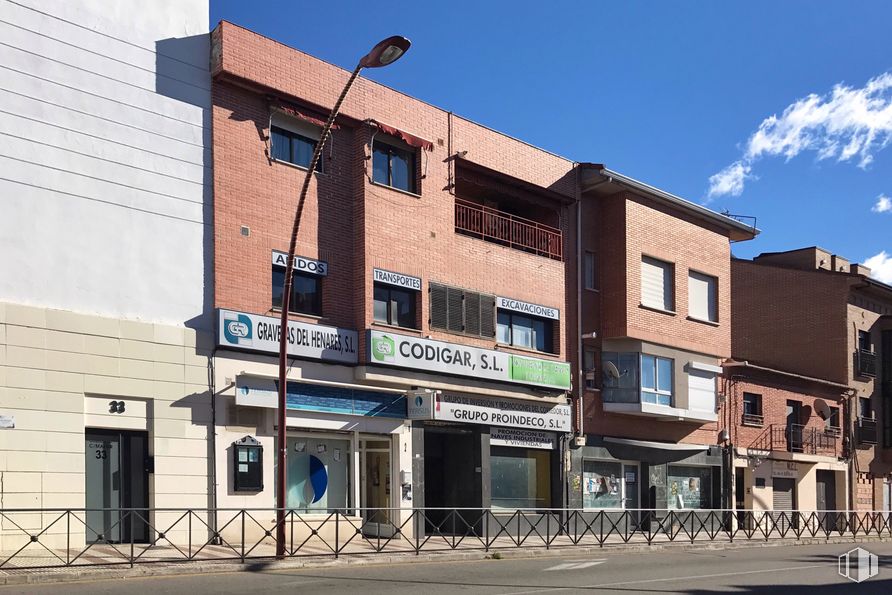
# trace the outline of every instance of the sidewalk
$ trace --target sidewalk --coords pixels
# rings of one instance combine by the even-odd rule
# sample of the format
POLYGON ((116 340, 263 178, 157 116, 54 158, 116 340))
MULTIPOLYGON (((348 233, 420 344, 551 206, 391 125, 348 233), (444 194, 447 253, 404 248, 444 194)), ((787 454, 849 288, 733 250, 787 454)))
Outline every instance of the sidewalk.
MULTIPOLYGON (((0 586, 40 583, 57 583, 187 574, 297 569, 340 565, 389 564, 444 561, 479 560, 490 558, 524 558, 550 556, 593 556, 606 553, 632 553, 654 551, 694 551, 829 544, 847 545, 877 542, 892 542, 892 537, 864 536, 847 536, 804 538, 735 539, 732 543, 727 538, 712 540, 708 538, 666 540, 656 541, 651 545, 642 540, 611 540, 602 547, 590 542, 574 545, 567 539, 556 538, 547 549, 542 543, 517 547, 511 539, 501 538, 487 552, 481 544, 459 544, 454 548, 444 543, 440 548, 424 548, 418 554, 404 541, 394 540, 379 552, 372 547, 348 544, 337 558, 330 550, 301 548, 299 555, 276 561, 273 543, 264 543, 249 552, 243 564, 239 553, 225 546, 206 546, 190 561, 177 547, 151 546, 133 554, 138 557, 134 566, 130 565, 128 544, 126 556, 111 546, 93 546, 69 566, 49 566, 52 562, 65 564, 64 552, 44 550, 45 556, 25 550, 7 562, 0 572, 0 586), (44 568, 21 568, 34 565, 47 564, 44 568)), ((12 552, 2 552, 3 560, 7 560, 12 552)))

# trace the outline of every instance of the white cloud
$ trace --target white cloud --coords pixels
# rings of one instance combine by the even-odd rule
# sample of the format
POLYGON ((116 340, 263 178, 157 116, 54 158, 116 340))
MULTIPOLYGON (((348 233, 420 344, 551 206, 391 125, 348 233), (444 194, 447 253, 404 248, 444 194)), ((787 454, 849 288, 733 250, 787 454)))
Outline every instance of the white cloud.
POLYGON ((888 72, 869 80, 861 89, 839 84, 824 96, 811 94, 790 104, 780 116, 773 115, 765 119, 747 141, 742 158, 711 177, 708 197, 741 194, 746 179, 755 177, 750 173, 753 164, 764 156, 782 156, 789 160, 804 151, 814 151, 818 160, 835 158, 839 161, 857 160, 858 167, 865 168, 873 161, 874 154, 892 143, 892 72, 888 72))
POLYGON ((881 282, 888 284, 892 284, 892 254, 888 254, 884 251, 881 252, 865 260, 863 264, 871 269, 871 277, 881 282))
POLYGON ((882 194, 878 196, 876 204, 872 207, 871 211, 877 213, 884 213, 892 211, 892 199, 882 194))

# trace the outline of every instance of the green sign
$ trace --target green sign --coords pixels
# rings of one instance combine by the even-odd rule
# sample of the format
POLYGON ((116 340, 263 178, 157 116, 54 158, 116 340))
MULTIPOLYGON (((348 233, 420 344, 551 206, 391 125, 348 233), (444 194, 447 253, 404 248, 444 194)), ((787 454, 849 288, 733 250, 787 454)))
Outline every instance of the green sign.
POLYGON ((571 385, 571 373, 569 364, 561 362, 555 362, 512 355, 510 363, 510 375, 512 380, 525 383, 564 387, 569 389, 571 385))

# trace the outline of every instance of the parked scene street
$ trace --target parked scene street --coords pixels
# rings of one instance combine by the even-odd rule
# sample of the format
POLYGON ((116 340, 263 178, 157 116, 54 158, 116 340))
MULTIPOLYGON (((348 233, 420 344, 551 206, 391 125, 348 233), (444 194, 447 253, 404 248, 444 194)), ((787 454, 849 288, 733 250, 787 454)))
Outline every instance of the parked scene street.
MULTIPOLYGON (((162 595, 188 592, 193 595, 224 595, 240 593, 323 593, 351 595, 358 593, 479 593, 489 595, 521 595, 589 593, 734 593, 806 595, 830 593, 887 594, 892 587, 892 543, 872 543, 866 546, 883 559, 878 576, 858 584, 838 575, 838 556, 850 549, 843 545, 744 548, 729 550, 611 554, 609 549, 598 555, 581 557, 571 554, 534 558, 386 565, 356 565, 300 570, 264 571, 260 563, 256 571, 234 574, 208 574, 18 587, 14 591, 27 595, 69 593, 73 595, 103 595, 137 590, 162 595)), ((0 593, 13 592, 0 587, 0 593)))

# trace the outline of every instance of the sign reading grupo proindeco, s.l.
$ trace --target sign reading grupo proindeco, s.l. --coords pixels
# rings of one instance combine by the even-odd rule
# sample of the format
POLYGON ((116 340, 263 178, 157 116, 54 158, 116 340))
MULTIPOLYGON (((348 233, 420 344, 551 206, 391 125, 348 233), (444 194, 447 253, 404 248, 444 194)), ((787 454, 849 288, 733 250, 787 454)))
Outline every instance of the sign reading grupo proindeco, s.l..
POLYGON ((553 403, 467 395, 437 391, 425 394, 420 391, 408 394, 408 419, 416 419, 435 420, 556 432, 570 432, 572 416, 569 405, 553 403))
MULTIPOLYGON (((358 360, 358 337, 356 331, 334 327, 290 321, 288 325, 288 354, 292 356, 329 361, 355 364, 358 360)), ((224 347, 273 353, 279 353, 279 339, 280 319, 226 310, 219 310, 218 345, 224 347)))
POLYGON ((370 362, 374 363, 426 371, 566 390, 570 389, 570 364, 522 356, 439 341, 424 339, 381 331, 369 330, 370 362))

